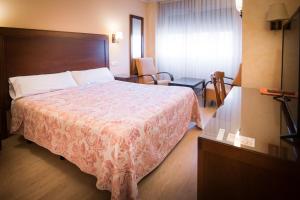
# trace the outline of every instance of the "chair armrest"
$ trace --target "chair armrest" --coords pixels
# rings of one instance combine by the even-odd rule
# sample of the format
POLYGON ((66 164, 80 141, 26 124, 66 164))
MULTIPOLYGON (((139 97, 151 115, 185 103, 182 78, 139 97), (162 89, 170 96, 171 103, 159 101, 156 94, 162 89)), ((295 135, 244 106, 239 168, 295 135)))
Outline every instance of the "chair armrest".
POLYGON ((156 74, 168 74, 170 78, 171 81, 174 81, 174 77, 171 73, 167 72, 159 72, 156 74))
POLYGON ((225 85, 234 86, 233 84, 228 83, 224 83, 225 85))
MULTIPOLYGON (((235 85, 231 83, 228 83, 224 82, 225 85, 228 85, 232 87, 235 85)), ((233 83, 234 79, 230 77, 224 77, 224 79, 227 79, 232 80, 233 83)))
POLYGON ((229 77, 224 76, 226 77, 223 78, 227 79, 234 80, 233 78, 229 77))
POLYGON ((156 77, 154 75, 146 74, 144 75, 138 75, 138 78, 146 76, 151 77, 154 82, 155 85, 159 84, 158 83, 156 77))
POLYGON ((205 83, 205 87, 203 88, 206 88, 208 84, 212 84, 212 81, 208 81, 205 83))

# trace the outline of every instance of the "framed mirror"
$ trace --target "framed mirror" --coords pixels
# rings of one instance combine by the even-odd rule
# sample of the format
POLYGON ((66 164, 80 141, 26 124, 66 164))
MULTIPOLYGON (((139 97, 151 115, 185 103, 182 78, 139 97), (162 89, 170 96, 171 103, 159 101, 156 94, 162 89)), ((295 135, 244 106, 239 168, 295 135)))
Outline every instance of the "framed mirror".
POLYGON ((144 57, 144 18, 142 17, 137 16, 133 15, 130 15, 130 74, 133 75, 137 74, 137 70, 135 64, 135 58, 139 58, 144 57))

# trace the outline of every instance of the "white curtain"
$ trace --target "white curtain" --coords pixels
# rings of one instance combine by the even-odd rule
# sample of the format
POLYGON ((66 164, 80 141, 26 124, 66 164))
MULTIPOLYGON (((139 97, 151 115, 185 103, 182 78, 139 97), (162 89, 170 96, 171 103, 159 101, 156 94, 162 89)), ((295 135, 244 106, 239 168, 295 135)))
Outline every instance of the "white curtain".
POLYGON ((172 1, 163 1, 159 2, 158 20, 156 37, 157 39, 156 59, 157 65, 160 71, 164 71, 171 72, 176 78, 183 77, 203 78, 208 79, 213 71, 224 71, 227 76, 235 77, 241 62, 241 31, 241 18, 235 6, 235 0, 174 0, 172 1))

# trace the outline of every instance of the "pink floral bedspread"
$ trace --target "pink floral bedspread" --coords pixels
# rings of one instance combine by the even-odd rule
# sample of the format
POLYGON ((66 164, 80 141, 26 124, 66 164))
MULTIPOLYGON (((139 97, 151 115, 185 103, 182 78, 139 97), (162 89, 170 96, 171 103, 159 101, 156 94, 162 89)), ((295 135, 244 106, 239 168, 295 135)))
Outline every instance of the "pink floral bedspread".
POLYGON ((137 183, 146 175, 158 166, 185 134, 191 120, 196 122, 200 128, 200 115, 198 103, 196 96, 191 88, 147 85, 136 84, 117 81, 113 81, 103 84, 97 84, 31 96, 17 100, 12 106, 12 124, 11 131, 15 132, 22 126, 24 137, 48 149, 55 154, 61 155, 79 167, 82 171, 97 176, 96 188, 111 191, 111 199, 138 199, 137 183))

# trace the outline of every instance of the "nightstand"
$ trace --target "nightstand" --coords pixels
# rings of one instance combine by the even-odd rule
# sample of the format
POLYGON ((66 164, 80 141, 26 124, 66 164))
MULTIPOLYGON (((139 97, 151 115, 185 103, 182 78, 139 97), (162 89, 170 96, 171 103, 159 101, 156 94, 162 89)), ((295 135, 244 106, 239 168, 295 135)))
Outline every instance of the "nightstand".
POLYGON ((138 83, 138 76, 136 75, 125 75, 121 74, 119 75, 115 75, 115 80, 123 81, 127 82, 138 83))

